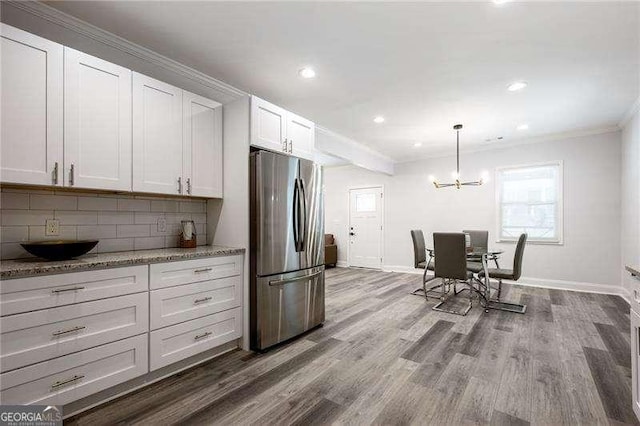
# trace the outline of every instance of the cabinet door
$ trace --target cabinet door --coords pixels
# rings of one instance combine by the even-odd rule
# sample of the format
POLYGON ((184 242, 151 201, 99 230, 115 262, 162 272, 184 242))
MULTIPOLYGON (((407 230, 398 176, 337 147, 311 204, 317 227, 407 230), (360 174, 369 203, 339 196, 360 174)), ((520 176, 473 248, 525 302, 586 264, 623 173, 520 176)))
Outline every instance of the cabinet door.
POLYGON ((64 54, 65 70, 65 93, 64 143, 65 185, 86 188, 131 191, 131 71, 122 67, 65 47, 64 54))
POLYGON ((222 104, 188 92, 183 91, 183 175, 185 179, 186 193, 190 195, 206 197, 222 197, 223 156, 222 145, 222 104))
POLYGON ((2 182, 43 185, 62 185, 63 103, 63 46, 4 24, 0 24, 1 40, 1 85, 0 178, 2 182))
POLYGON ((315 137, 315 124, 308 120, 292 113, 287 113, 287 137, 292 148, 292 154, 296 156, 313 160, 313 153, 315 137))
POLYGON ((268 149, 274 151, 289 152, 289 148, 286 138, 286 112, 285 110, 259 98, 252 96, 251 105, 251 145, 268 149))
POLYGON ((185 194, 182 176, 182 90, 146 76, 133 72, 133 191, 140 192, 171 194, 185 194))
POLYGON ((631 341, 631 353, 632 375, 632 391, 633 409, 637 418, 640 419, 640 378, 638 374, 640 367, 640 316, 633 309, 630 311, 631 341))

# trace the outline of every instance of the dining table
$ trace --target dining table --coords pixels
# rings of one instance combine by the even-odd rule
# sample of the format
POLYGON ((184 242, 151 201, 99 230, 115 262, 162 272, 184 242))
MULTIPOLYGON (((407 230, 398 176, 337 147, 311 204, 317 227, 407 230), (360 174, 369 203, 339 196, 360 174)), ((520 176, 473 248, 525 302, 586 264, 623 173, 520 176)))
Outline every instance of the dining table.
MULTIPOLYGON (((515 303, 505 302, 498 300, 491 299, 491 284, 489 276, 489 262, 493 262, 496 266, 496 268, 500 268, 499 263, 499 258, 504 252, 504 250, 475 247, 467 248, 466 256, 468 261, 481 262, 483 267, 484 275, 483 279, 474 276, 473 280, 479 284, 478 288, 471 286, 480 297, 481 303, 487 313, 489 309, 499 310, 523 314, 526 312, 527 305, 515 303)), ((427 252, 431 259, 435 259, 435 249, 427 248, 427 252)))

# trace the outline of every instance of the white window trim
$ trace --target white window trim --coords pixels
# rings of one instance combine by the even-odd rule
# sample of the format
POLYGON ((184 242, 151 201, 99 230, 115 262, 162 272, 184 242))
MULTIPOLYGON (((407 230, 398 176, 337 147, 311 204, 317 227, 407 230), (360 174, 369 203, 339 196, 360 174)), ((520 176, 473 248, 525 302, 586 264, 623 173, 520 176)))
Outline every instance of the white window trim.
POLYGON ((509 170, 545 166, 558 166, 559 170, 559 175, 557 183, 557 187, 558 201, 556 205, 556 212, 558 231, 558 240, 537 240, 529 237, 526 244, 555 245, 564 245, 564 195, 563 191, 564 183, 564 166, 562 160, 554 161, 533 163, 511 166, 498 167, 495 171, 496 224, 497 238, 496 242, 501 243, 516 243, 518 238, 505 238, 501 237, 502 233, 501 227, 502 223, 501 181, 500 180, 502 171, 509 170))

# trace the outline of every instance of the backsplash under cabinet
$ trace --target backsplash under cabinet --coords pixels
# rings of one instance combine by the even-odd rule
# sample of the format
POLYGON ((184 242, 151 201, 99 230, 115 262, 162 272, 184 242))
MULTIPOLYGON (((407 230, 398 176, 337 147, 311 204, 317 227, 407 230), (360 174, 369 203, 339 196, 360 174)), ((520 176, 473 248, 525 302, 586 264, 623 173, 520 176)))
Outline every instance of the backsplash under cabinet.
POLYGON ((83 193, 65 190, 46 190, 22 188, 1 188, 0 217, 0 259, 11 259, 31 257, 21 246, 19 242, 52 239, 96 239, 101 242, 89 253, 100 253, 135 250, 178 247, 181 220, 193 220, 196 227, 198 245, 206 245, 206 200, 189 198, 142 196, 123 194, 83 193), (59 234, 54 236, 45 236, 45 222, 49 219, 59 220, 59 234))

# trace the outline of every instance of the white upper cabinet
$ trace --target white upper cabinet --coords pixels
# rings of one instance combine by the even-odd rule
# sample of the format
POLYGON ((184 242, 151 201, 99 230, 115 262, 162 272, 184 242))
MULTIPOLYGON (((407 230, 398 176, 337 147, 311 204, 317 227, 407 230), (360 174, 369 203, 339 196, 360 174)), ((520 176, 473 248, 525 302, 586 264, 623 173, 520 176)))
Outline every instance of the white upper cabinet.
MULTIPOLYGON (((222 108, 221 104, 111 63, 0 23, 0 81, 1 87, 0 182, 46 186, 61 186, 88 189, 181 195, 221 199, 223 191, 223 171, 222 108)), ((276 145, 283 149, 286 127, 286 112, 274 106, 273 111, 263 109, 262 135, 264 140, 283 140, 276 145)))
POLYGON ((131 155, 131 71, 122 67, 65 47, 64 54, 65 69, 64 108, 64 150, 65 186, 98 189, 130 191, 132 162, 131 155))
POLYGON ((222 139, 222 104, 188 92, 183 91, 183 176, 185 180, 185 193, 189 195, 216 198, 222 198, 222 175, 223 162, 222 139))
POLYGON ((1 38, 1 82, 0 181, 7 183, 16 183, 42 185, 62 185, 63 137, 63 46, 58 44, 4 24, 0 24, 1 38))
POLYGON ((315 123, 296 115, 253 95, 251 101, 251 145, 277 152, 281 152, 308 159, 313 159, 313 155, 315 140, 315 123))
POLYGON ((182 174, 183 159, 182 122, 182 90, 152 78, 133 72, 133 191, 140 192, 172 194, 186 194, 185 185, 182 174))
POLYGON ((289 143, 292 148, 291 152, 295 156, 309 159, 313 159, 313 154, 315 142, 315 124, 310 121, 292 113, 287 113, 287 138, 289 143))
POLYGON ((251 145, 264 148, 275 151, 289 152, 289 146, 286 137, 286 117, 287 111, 279 107, 252 95, 251 104, 251 145))

